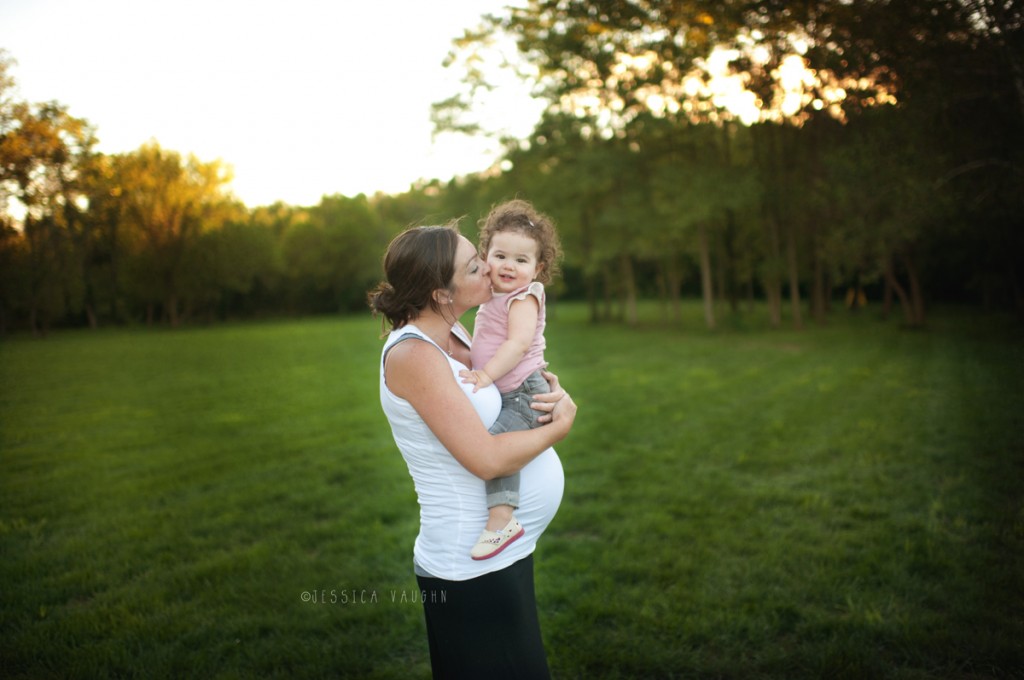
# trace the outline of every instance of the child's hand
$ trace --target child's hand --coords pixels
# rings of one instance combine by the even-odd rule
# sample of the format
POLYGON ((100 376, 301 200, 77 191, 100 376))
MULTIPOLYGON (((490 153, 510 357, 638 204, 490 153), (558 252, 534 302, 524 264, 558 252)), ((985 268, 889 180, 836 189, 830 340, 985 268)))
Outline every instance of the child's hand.
POLYGON ((489 375, 483 370, 468 370, 464 369, 459 372, 464 384, 474 384, 474 393, 480 389, 490 386, 493 382, 489 375))

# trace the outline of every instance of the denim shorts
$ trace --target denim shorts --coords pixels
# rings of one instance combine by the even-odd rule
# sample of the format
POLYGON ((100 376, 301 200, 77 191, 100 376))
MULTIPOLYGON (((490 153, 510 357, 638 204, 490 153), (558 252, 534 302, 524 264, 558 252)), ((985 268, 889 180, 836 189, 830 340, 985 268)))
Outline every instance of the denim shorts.
POLYGON ((551 388, 539 369, 527 377, 523 384, 511 391, 502 395, 502 404, 501 411, 497 420, 491 427, 489 431, 494 434, 532 429, 541 426, 537 419, 546 413, 529 408, 533 395, 549 393, 551 388))

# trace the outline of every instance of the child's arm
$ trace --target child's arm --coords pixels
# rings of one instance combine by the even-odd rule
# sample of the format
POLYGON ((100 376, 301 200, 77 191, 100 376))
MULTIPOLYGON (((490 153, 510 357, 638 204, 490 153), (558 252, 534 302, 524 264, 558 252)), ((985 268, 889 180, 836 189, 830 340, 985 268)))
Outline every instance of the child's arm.
POLYGON ((529 295, 523 299, 513 301, 509 309, 508 324, 508 337, 499 347, 495 354, 482 369, 461 372, 464 382, 476 384, 474 391, 488 386, 514 368, 522 359, 528 350, 534 338, 539 317, 539 302, 535 296, 529 295))

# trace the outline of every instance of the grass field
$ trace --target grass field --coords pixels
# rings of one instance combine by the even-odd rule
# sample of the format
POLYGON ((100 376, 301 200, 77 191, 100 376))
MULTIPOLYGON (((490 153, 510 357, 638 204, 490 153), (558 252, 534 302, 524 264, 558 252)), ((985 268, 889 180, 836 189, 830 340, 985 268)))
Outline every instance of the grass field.
MULTIPOLYGON (((906 332, 867 313, 801 332, 764 330, 751 321, 727 323, 716 333, 700 330, 696 306, 683 327, 590 325, 581 307, 560 306, 549 322, 549 361, 581 407, 575 430, 558 449, 567 475, 564 503, 537 552, 538 599, 549 658, 555 678, 1024 678, 1024 345, 1019 326, 961 311, 938 312, 928 332, 906 332)), ((418 518, 413 487, 379 408, 377 393, 378 323, 362 318, 263 323, 183 330, 62 331, 42 341, 21 337, 0 340, 0 676, 12 678, 172 677, 429 678, 425 631, 410 559, 418 518)))

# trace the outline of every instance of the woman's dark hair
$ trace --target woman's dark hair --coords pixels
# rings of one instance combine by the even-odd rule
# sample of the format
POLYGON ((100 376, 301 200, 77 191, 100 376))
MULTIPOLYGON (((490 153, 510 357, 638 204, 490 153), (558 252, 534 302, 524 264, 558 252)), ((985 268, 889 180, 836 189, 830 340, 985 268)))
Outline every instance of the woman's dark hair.
POLYGON ((386 333, 388 323, 393 328, 402 327, 427 307, 440 312, 442 308, 433 295, 439 289, 446 289, 452 292, 459 233, 456 221, 442 226, 424 226, 407 229, 392 240, 383 258, 384 280, 368 293, 368 304, 375 315, 380 314, 385 318, 381 325, 386 333))

